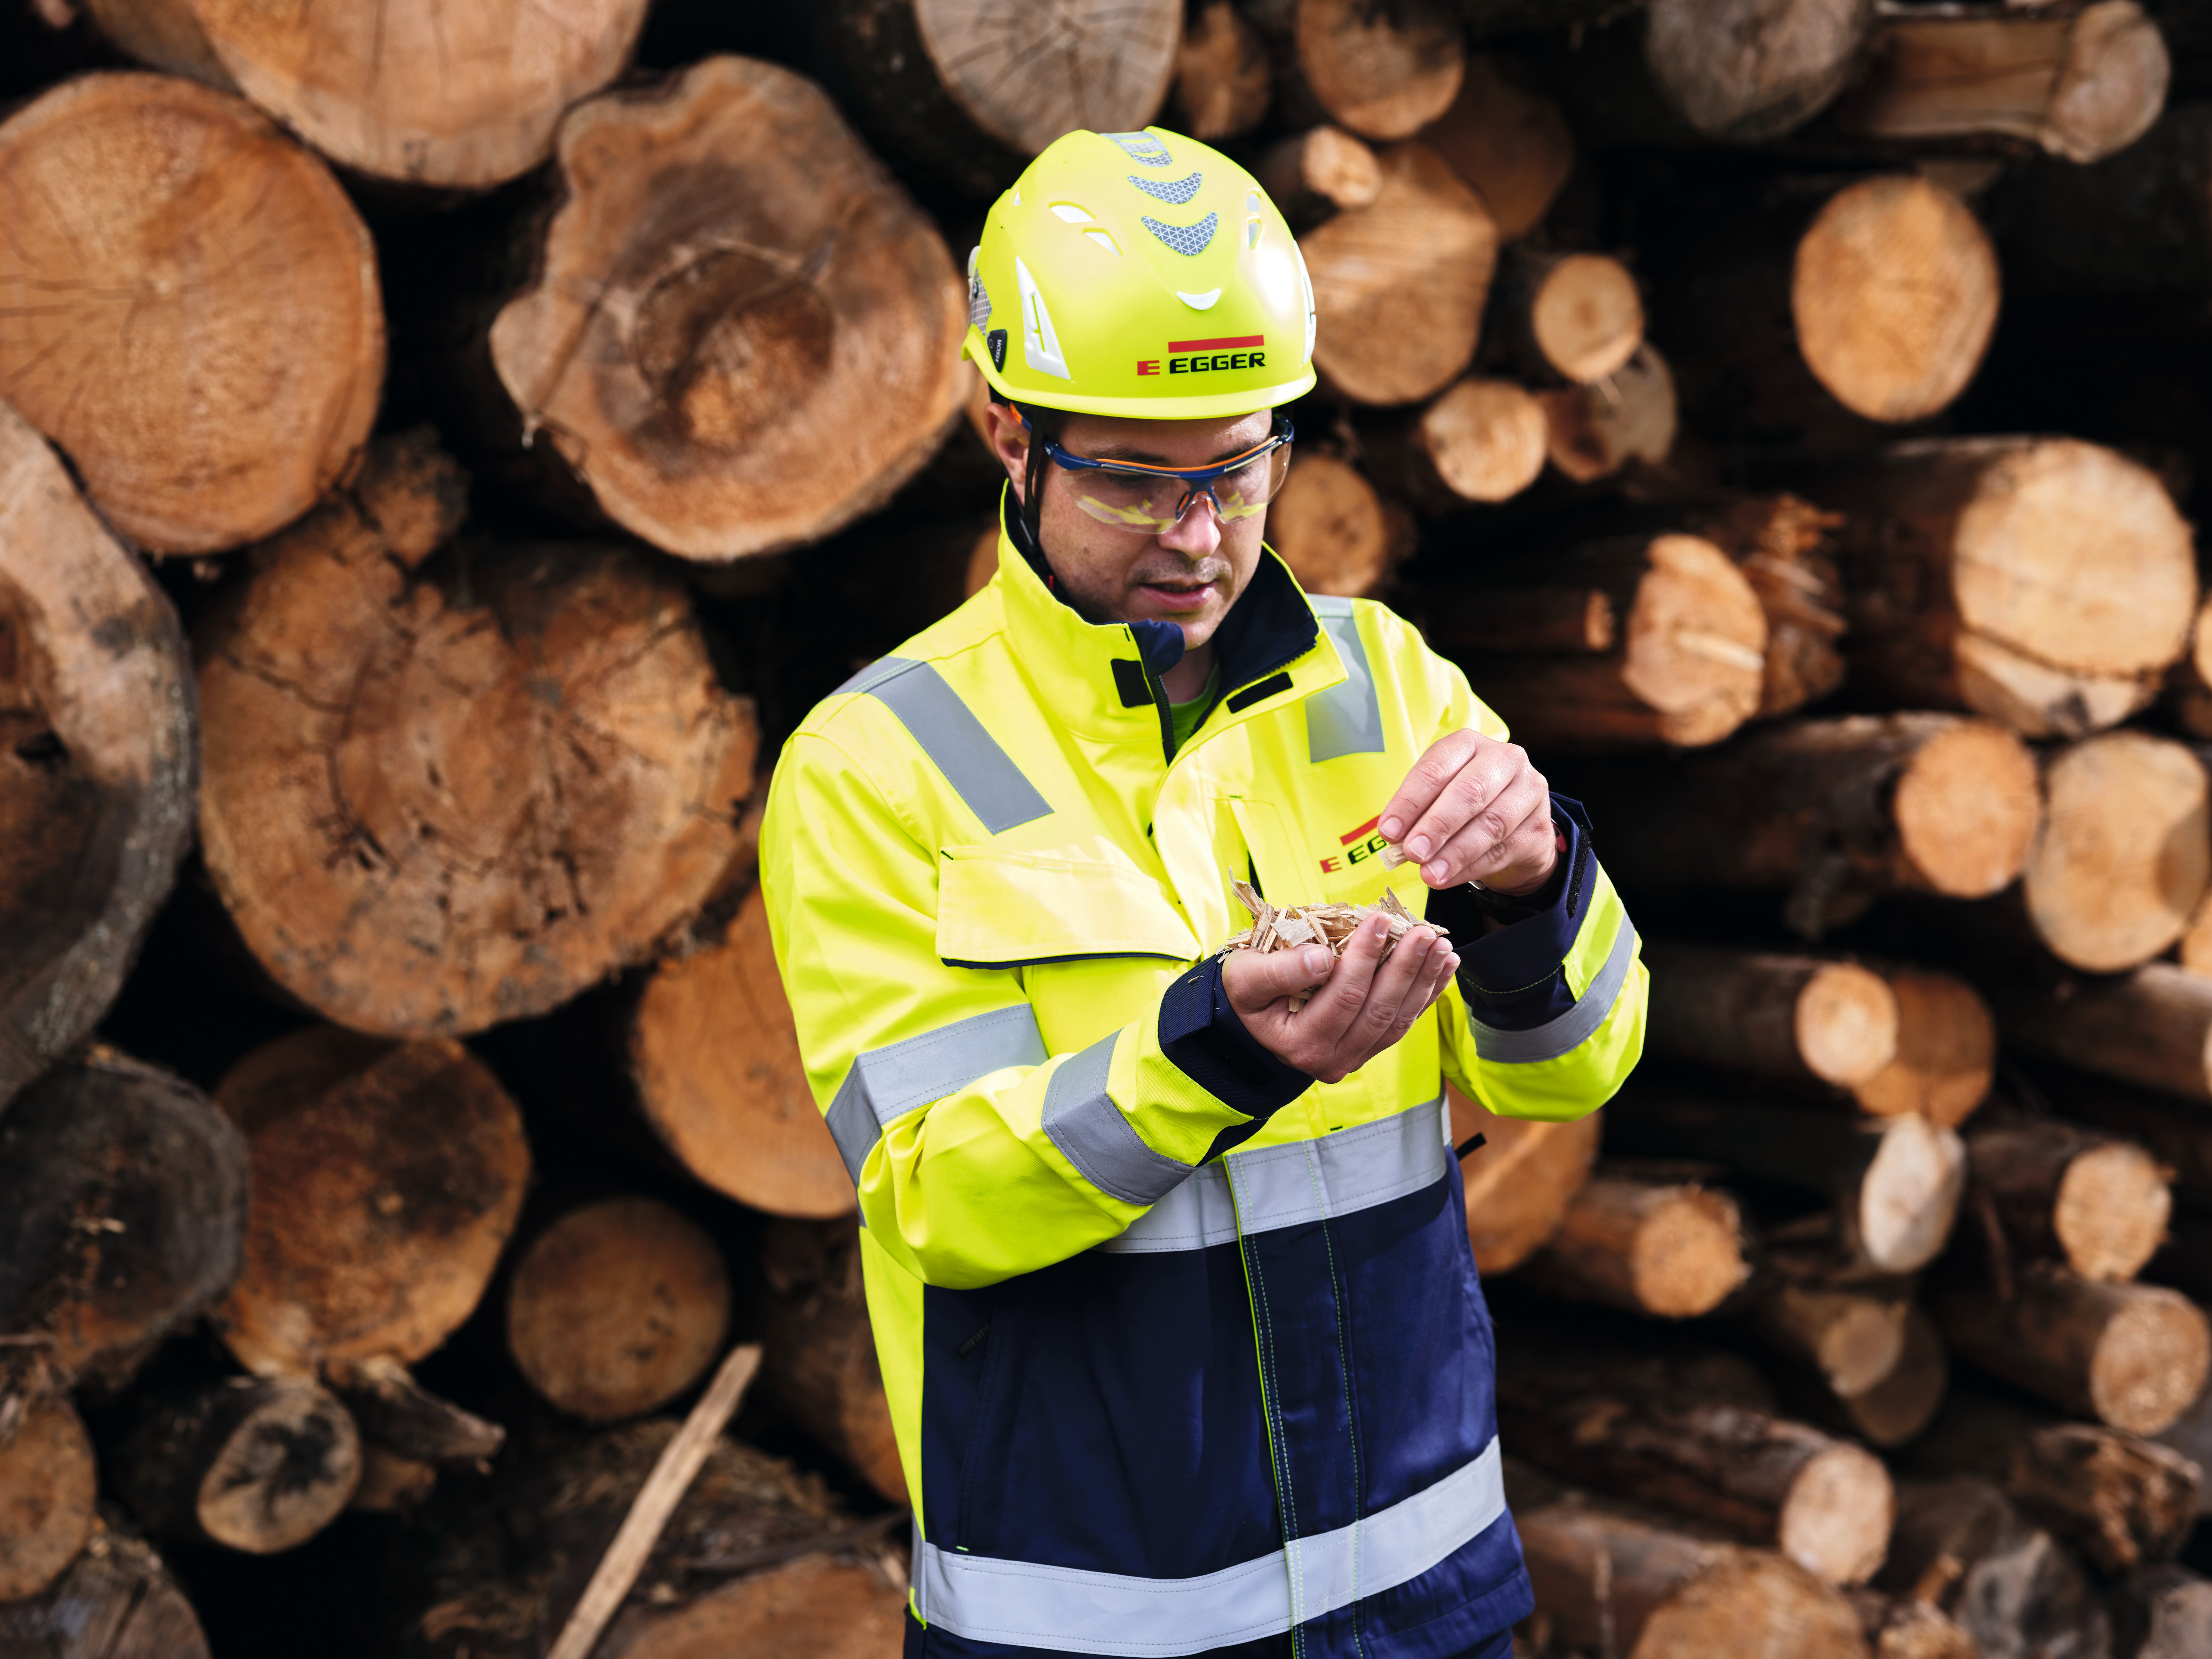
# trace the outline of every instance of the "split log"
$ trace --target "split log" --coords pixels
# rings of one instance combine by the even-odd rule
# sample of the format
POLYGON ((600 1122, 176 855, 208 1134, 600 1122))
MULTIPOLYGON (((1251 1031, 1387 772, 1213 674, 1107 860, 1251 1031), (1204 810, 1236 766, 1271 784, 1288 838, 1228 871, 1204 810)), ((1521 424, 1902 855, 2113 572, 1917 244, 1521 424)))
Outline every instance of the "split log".
POLYGON ((1670 106, 1695 130, 1710 137, 1751 144, 1772 139, 1806 124, 1836 99, 1856 72, 1877 9, 1869 0, 1650 0, 1644 55, 1653 80, 1670 106))
MULTIPOLYGON (((377 1353, 348 1365, 332 1380, 369 1445, 391 1462, 428 1468, 433 1479, 441 1465, 481 1469, 502 1449, 506 1430, 425 1389, 395 1357, 377 1353)), ((420 1479, 403 1468, 392 1468, 386 1478, 403 1482, 420 1479)))
POLYGON ((248 1154, 245 1141, 199 1092, 175 1078, 97 1048, 85 1060, 57 1066, 18 1096, 0 1117, 0 1335, 43 1339, 35 1348, 51 1380, 62 1387, 82 1379, 109 1390, 120 1389, 155 1347, 223 1294, 239 1273, 247 1222, 248 1154))
POLYGON ((745 896, 720 945, 663 960, 647 983, 632 1018, 628 1052, 640 1109, 654 1133, 684 1167, 708 1186, 771 1214, 823 1218, 848 1214, 856 1206, 854 1187, 810 1089, 758 890, 745 896))
POLYGON ((2043 830, 2024 872, 2023 890, 2028 915, 2039 938, 2060 960, 2093 973, 2130 969, 2165 951, 2182 938, 2212 878, 2212 827, 2208 827, 2206 770, 2184 744, 2142 732, 2112 732, 2068 746, 2045 768, 2045 813, 2043 830))
POLYGON ((1438 618, 1435 638, 1449 653, 1485 653, 1470 665, 1486 697, 1511 725, 1519 741, 1553 750, 1714 744, 1730 734, 1757 709, 1767 635, 1765 617, 1747 580, 1718 549, 1698 537, 1663 534, 1616 538, 1553 554, 1519 569, 1488 573, 1477 599, 1438 618), (1601 608, 1614 621, 1615 638, 1596 651, 1588 642, 1605 631, 1589 623, 1601 608))
POLYGON ((2212 1582, 2186 1567, 2165 1564, 2132 1575, 2112 1593, 2116 1651, 2130 1659, 2189 1659, 2212 1651, 2212 1582))
POLYGON ((1868 72, 1836 111, 1840 129, 1856 137, 1916 142, 1989 135, 2023 139, 2073 163, 2093 163, 2127 148, 2147 132, 2161 111, 2172 68, 2159 27, 2133 0, 2101 0, 2075 10, 2032 15, 1999 10, 1885 17, 1870 46, 1868 72))
POLYGON ((15 1659, 210 1659, 210 1647, 190 1602, 152 1547, 119 1530, 102 1524, 64 1577, 41 1595, 22 1601, 0 1600, 0 1649, 15 1659))
POLYGON ((894 1435, 866 1304, 857 1228, 851 1221, 776 1220, 763 1231, 760 1265, 768 1287, 764 1328, 763 1382, 768 1394, 784 1413, 883 1496, 896 1504, 909 1502, 908 1482, 894 1435))
POLYGON ((1523 1263, 1519 1277, 1540 1291, 1656 1317, 1683 1319, 1709 1313, 1736 1290, 1748 1276, 1741 1215, 1731 1195, 1699 1186, 1601 1174, 1575 1194, 1559 1228, 1547 1244, 1523 1263))
POLYGON ((238 90, 194 14, 190 0, 88 0, 84 7, 99 29, 119 51, 139 62, 233 93, 238 90))
POLYGON ((1542 221, 1574 170, 1576 149, 1567 120, 1555 102, 1538 89, 1524 64, 1502 54, 1477 54, 1468 57, 1459 91, 1449 107, 1417 136, 1440 156, 1461 179, 1480 194, 1496 220, 1499 236, 1508 240, 1524 235, 1542 221))
POLYGON ((1409 519, 1393 503, 1386 503, 1365 477, 1349 463, 1323 451, 1309 451, 1298 456, 1278 495, 1267 505, 1267 538, 1308 593, 1360 597, 1373 593, 1386 581, 1394 565, 1409 551, 1414 537, 1409 519))
POLYGON ((1966 1156, 1960 1137, 1916 1115, 1851 1121, 1814 1109, 1637 1088, 1615 1100, 1608 1132, 1626 1154, 1709 1160, 1759 1180, 1794 1186, 1833 1200, 1844 1244, 1856 1258, 1881 1273, 1909 1273, 1933 1261, 1949 1237, 1965 1185, 1966 1156))
POLYGON ((2047 1532, 2030 1522, 1993 1483, 1969 1476, 1934 1482, 1905 1482, 1898 1488, 1898 1520, 1881 1583, 1896 1593, 1920 1595, 1963 1626, 1987 1655, 2071 1655, 2096 1659, 2109 1653, 2109 1621, 2100 1598, 2071 1555, 2047 1532))
POLYGON ((1897 1054, 1881 1073, 1852 1090, 1860 1109, 1881 1117, 1915 1112, 1942 1128, 1956 1129, 1987 1099, 1995 1072, 1996 1038, 1995 1021, 1986 1003, 1970 984, 1948 974, 1923 969, 1891 967, 1882 970, 1899 1010, 1897 1054))
POLYGON ((362 1446, 354 1420, 337 1399, 313 1382, 295 1377, 231 1378, 141 1401, 137 1419, 108 1462, 112 1480, 135 1516, 154 1537, 211 1543, 256 1555, 297 1547, 331 1524, 348 1506, 362 1475, 362 1446))
POLYGON ((1891 1597, 1872 1589, 1861 1589, 1850 1595, 1875 1659, 1985 1659, 1982 1648, 1961 1625, 1928 1603, 1906 1596, 1891 1597))
POLYGON ((1273 76, 1265 47, 1231 0, 1212 0, 1193 11, 1176 57, 1175 94, 1180 111, 1170 125, 1200 141, 1213 144, 1249 131, 1264 118, 1273 94, 1273 76))
POLYGON ((286 992, 343 1024, 395 1036, 459 1034, 550 1009, 622 966, 644 959, 718 887, 738 850, 737 806, 750 789, 757 740, 750 703, 720 690, 680 581, 635 553, 607 548, 524 547, 410 576, 458 525, 463 481, 419 433, 381 442, 354 489, 251 556, 252 576, 203 619, 197 635, 205 754, 199 830, 207 867, 246 946, 286 992))
POLYGON ((1838 690, 1844 679, 1844 667, 1838 641, 1845 629, 1842 584, 1832 556, 1833 532, 1842 519, 1787 493, 1743 498, 1712 512, 1692 514, 1686 526, 1711 541, 1736 562, 1750 582, 1768 619, 1768 641, 1758 717, 1765 719, 1787 714, 1838 690))
POLYGON ((0 201, 10 233, 0 244, 0 395, 68 455, 88 495, 115 529, 147 548, 172 552, 218 551, 268 534, 306 511, 346 469, 370 429, 384 374, 384 330, 374 250, 366 227, 327 168, 244 101, 190 82, 149 73, 81 76, 56 88, 0 125, 0 201))
POLYGON ((2036 761, 2022 742, 1995 723, 1933 713, 1813 720, 1762 731, 1723 750, 1668 763, 1614 763, 1583 785, 1595 812, 1638 830, 1608 845, 1608 864, 1626 884, 1658 887, 1790 888, 1784 918, 1808 938, 1861 914, 1875 896, 1913 889, 1958 898, 1990 896, 2010 884, 2027 862, 2041 811, 2036 761))
POLYGON ((1407 500, 1436 517, 1459 510, 1469 502, 1499 502, 1515 496, 1537 481, 1546 461, 1549 429, 1543 405, 1534 394, 1510 380, 1472 376, 1457 381, 1425 408, 1402 433, 1377 433, 1369 446, 1370 464, 1407 500))
POLYGON ((1449 0, 1295 0, 1294 36, 1298 69, 1316 100, 1340 124, 1365 137, 1385 140, 1407 138, 1447 110, 1460 90, 1465 64, 1462 29, 1449 0))
POLYGON ((730 1284, 720 1251, 706 1231, 665 1203, 641 1195, 607 1200, 571 1209, 536 1237, 517 1258, 507 1294, 506 1325, 508 1350, 526 1382, 555 1407, 590 1422, 611 1423, 660 1407, 696 1386, 721 1352, 730 1318, 730 1284))
POLYGON ((94 1534, 98 1484, 92 1445, 81 1419, 64 1396, 34 1399, 0 1437, 0 1630, 5 1630, 6 1604, 43 1594, 70 1567, 94 1534))
POLYGON ((2166 1174, 2142 1146, 2117 1138, 2058 1123, 2039 1122, 1981 1130, 1968 1139, 1972 1198, 1989 1205, 2003 1231, 2008 1248, 2021 1254, 2059 1260, 2082 1279, 2119 1282, 2131 1279, 2155 1254, 2165 1237, 2172 1200, 2166 1174))
POLYGON ((1398 404, 1432 397, 1464 372, 1474 355, 1497 257, 1498 231, 1487 207, 1434 152, 1418 143, 1403 143, 1379 154, 1382 185, 1370 205, 1339 213, 1300 240, 1319 321, 1314 364, 1330 386, 1359 404, 1398 404))
POLYGON ((1561 252, 1524 243, 1508 248, 1503 264, 1497 302, 1506 323, 1502 346, 1525 375, 1588 386, 1605 381, 1625 368, 1644 341, 1644 313, 1637 283, 1625 264, 1608 254, 1561 252))
POLYGON ((2153 700, 2166 668, 2184 653, 2198 593, 2190 530, 2154 474, 2112 451, 2066 438, 1938 439, 1898 447, 1866 471, 1837 476, 1823 486, 1822 501, 1845 513, 1843 544, 1851 630, 1846 642, 1854 691, 1899 707, 1975 709, 2033 737, 2080 736, 2117 722, 2153 700))
POLYGON ((79 496, 58 457, 16 415, 0 405, 0 914, 9 918, 0 952, 0 1104, 88 1034, 113 1001, 189 844, 198 747, 190 664, 173 608, 142 564, 118 545, 79 496))
POLYGON ((1369 206, 1379 197, 1382 185, 1382 169, 1370 146, 1339 128, 1324 125, 1280 141, 1262 155, 1254 174, 1285 217, 1301 228, 1320 222, 1336 211, 1369 206))
POLYGON ((1851 1089, 1881 1074, 1896 1057, 1899 1020, 1897 999, 1881 976, 1850 963, 1692 943, 1645 940, 1644 957, 1653 970, 1649 1043, 1654 1052, 1793 1085, 1851 1089))
POLYGON ((1479 1270, 1487 1279, 1515 1269, 1558 1234, 1574 1198, 1589 1181, 1601 1136, 1601 1113, 1560 1123, 1496 1115, 1447 1084, 1451 1138, 1456 1146, 1480 1133, 1486 1143, 1459 1161, 1470 1240, 1479 1270))
MULTIPOLYGON (((648 91, 609 95, 580 106, 562 121, 556 153, 566 201, 544 229, 532 285, 501 310, 489 330, 491 361, 520 418, 524 443, 542 430, 613 520, 666 550, 714 562, 814 542, 879 507, 934 453, 957 413, 963 382, 957 347, 968 323, 961 284, 939 232, 860 145, 823 92, 788 70, 756 60, 718 56, 648 91)), ((1050 64, 1037 58, 1006 79, 1029 96, 1050 79, 1050 64)), ((940 9, 975 25, 974 9, 921 0, 920 16, 940 9)), ((1079 116, 1079 100, 1053 106, 1053 133, 1079 116)), ((1017 10, 1006 15, 1056 29, 1061 14, 1017 10)))
POLYGON ((215 1097, 252 1143, 253 1198, 244 1270, 215 1319, 219 1334, 244 1366, 259 1375, 328 1376, 340 1382, 368 1361, 415 1362, 435 1350, 477 1306, 518 1215, 531 1165, 519 1111, 483 1064, 451 1040, 395 1044, 319 1025, 299 1030, 254 1050, 220 1082, 215 1097))
POLYGON ((1966 1279, 1943 1287, 1931 1298, 1930 1308, 1954 1352, 1981 1369, 2061 1407, 2130 1433, 2148 1437, 2174 1423, 2203 1390, 2212 1363, 2212 1340, 2204 1314, 2184 1297, 2161 1287, 2088 1282, 2050 1262, 2028 1261, 2017 1267, 2008 1300, 1982 1283, 1966 1279))
POLYGON ((1539 392, 1547 422, 1547 456, 1553 466, 1573 483, 1585 483, 1617 474, 1635 462, 1651 468, 1663 465, 1672 451, 1678 428, 1678 402, 1674 376, 1666 361, 1647 340, 1619 373, 1596 386, 1577 386, 1539 392))
POLYGON ((2212 981, 2171 964, 2154 962, 2112 981, 2065 978, 2041 986, 1999 988, 1992 998, 2004 1036, 2024 1048, 2090 1072, 2202 1102, 2212 1099, 2212 981))

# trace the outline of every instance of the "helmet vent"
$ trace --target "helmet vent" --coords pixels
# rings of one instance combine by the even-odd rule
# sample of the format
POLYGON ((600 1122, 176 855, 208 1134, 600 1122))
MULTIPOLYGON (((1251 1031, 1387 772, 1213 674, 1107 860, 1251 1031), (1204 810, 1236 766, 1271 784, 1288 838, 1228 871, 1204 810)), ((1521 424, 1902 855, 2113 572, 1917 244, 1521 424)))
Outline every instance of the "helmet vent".
POLYGON ((1143 225, 1171 250, 1188 257, 1194 257, 1204 252, 1212 239, 1218 224, 1218 213, 1210 211, 1200 222, 1188 227, 1170 226, 1146 216, 1140 218, 1143 225))
POLYGON ((1262 221, 1255 216, 1247 220, 1247 235, 1248 249, 1255 249, 1261 238, 1262 228, 1262 221))
POLYGON ((1063 222, 1073 224, 1085 224, 1092 222, 1092 216, 1085 210, 1072 204, 1060 203, 1052 204, 1050 210, 1063 222))
POLYGON ((1116 242, 1108 231, 1094 227, 1083 233, 1086 237, 1118 257, 1121 252, 1116 242))
POLYGON ((1156 182, 1129 175, 1127 181, 1143 192, 1157 200, 1177 206, 1188 203, 1198 192, 1201 186, 1203 175, 1200 173, 1194 173, 1180 180, 1172 182, 1156 182))
POLYGON ((1139 164, 1158 167, 1172 166, 1171 155, 1163 143, 1147 131, 1101 134, 1139 164))

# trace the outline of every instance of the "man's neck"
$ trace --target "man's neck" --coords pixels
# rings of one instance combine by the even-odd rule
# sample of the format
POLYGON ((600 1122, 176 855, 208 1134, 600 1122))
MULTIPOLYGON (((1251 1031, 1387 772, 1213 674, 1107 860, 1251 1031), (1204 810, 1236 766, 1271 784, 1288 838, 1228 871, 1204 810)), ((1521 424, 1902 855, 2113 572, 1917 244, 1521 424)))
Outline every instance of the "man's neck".
POLYGON ((1188 702, 1201 695, 1211 676, 1214 664, 1214 648, 1210 640, 1206 645, 1186 651, 1181 660, 1162 677, 1162 684, 1170 703, 1188 702))

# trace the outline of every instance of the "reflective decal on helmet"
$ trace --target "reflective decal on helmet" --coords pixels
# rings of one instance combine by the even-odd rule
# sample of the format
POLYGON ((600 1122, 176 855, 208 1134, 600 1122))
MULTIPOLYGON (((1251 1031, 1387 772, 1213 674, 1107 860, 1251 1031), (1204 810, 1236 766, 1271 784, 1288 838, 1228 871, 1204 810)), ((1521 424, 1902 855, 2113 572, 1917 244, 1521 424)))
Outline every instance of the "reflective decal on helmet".
POLYGON ((1199 223, 1187 227, 1170 226, 1147 216, 1140 217, 1142 224, 1164 243, 1174 251, 1187 257, 1195 257, 1202 253, 1212 241, 1218 223, 1218 212, 1209 211, 1199 223))
POLYGON ((1174 205, 1182 205, 1189 202, 1202 188, 1203 176, 1202 173, 1193 173, 1182 179, 1170 183, 1149 181, 1133 175, 1128 176, 1127 182, 1153 198, 1174 205))
POLYGON ((1157 167, 1165 167, 1172 165, 1171 156, 1164 143, 1148 131, 1100 134, 1122 150, 1130 159, 1141 164, 1157 167))

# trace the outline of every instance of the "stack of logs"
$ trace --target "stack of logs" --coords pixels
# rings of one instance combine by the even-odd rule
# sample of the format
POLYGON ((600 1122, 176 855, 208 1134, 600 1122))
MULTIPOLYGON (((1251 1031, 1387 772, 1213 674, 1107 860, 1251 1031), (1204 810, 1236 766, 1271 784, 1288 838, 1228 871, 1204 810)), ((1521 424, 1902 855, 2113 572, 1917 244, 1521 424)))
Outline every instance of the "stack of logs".
POLYGON ((2189 520, 2212 417, 2212 28, 2155 0, 1081 0, 996 10, 953 0, 834 0, 773 18, 688 0, 274 9, 246 0, 0 0, 0 1653, 79 1659, 300 1652, 514 1659, 547 1652, 719 1357, 758 1339, 764 1370, 591 1650, 606 1659, 754 1651, 888 1659, 901 1645, 907 1492, 861 1293, 852 1191, 802 1066, 755 884, 764 758, 819 696, 992 580, 998 545, 958 265, 988 200, 1061 131, 1164 125, 1222 146, 1262 179, 1298 231, 1319 315, 1316 392, 1269 538, 1311 592, 1383 598, 1416 621, 1591 816, 1654 974, 1646 1061, 1602 1115, 1566 1126, 1501 1121, 1453 1091, 1474 1255, 1493 1282, 1508 1480, 1540 1603, 1516 1651, 1579 1659, 2176 1659, 2212 1652, 2212 628, 2189 520))

